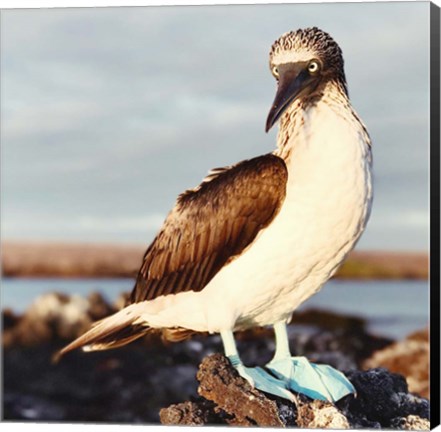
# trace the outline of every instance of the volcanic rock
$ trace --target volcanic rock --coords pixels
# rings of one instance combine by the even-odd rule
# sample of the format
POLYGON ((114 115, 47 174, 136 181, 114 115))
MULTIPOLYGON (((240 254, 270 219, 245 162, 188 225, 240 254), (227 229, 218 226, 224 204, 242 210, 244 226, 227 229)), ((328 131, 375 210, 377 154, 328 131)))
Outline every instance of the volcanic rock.
POLYGON ((429 339, 428 328, 414 333, 402 340, 374 353, 371 357, 364 361, 363 367, 366 368, 384 367, 393 372, 401 374, 406 378, 410 392, 415 393, 425 398, 430 398, 429 361, 429 339))
POLYGON ((200 366, 197 375, 199 383, 198 392, 201 398, 162 409, 160 417, 163 424, 187 425, 196 424, 227 424, 238 426, 286 427, 346 429, 353 428, 393 428, 404 429, 414 427, 427 429, 429 424, 429 402, 425 399, 417 397, 409 393, 405 379, 400 375, 391 373, 384 369, 374 369, 366 371, 353 370, 345 373, 357 389, 357 395, 348 395, 336 404, 312 399, 297 393, 295 403, 265 393, 253 388, 246 380, 239 376, 226 357, 217 354, 205 357, 200 366))

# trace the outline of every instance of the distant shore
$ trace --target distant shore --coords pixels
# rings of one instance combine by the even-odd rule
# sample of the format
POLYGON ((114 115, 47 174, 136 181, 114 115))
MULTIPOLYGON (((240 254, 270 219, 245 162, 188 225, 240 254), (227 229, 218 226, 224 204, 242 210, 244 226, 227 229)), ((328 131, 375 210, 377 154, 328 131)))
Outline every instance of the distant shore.
MULTIPOLYGON (((27 277, 34 278, 45 277, 82 278, 110 278, 135 277, 142 261, 146 246, 142 245, 112 244, 56 243, 42 242, 6 241, 1 243, 2 255, 2 277, 27 277)), ((353 251, 334 277, 342 279, 427 279, 429 262, 428 253, 414 252, 372 251, 353 251)))

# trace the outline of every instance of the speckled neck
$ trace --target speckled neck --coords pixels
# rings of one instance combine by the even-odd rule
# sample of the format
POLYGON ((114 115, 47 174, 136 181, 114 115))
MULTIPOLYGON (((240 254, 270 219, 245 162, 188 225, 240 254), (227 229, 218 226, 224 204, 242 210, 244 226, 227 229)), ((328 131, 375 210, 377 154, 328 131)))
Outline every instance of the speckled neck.
POLYGON ((326 106, 331 109, 338 115, 342 117, 350 123, 355 122, 361 127, 367 136, 367 132, 365 127, 351 106, 345 85, 338 81, 329 81, 325 86, 308 97, 308 99, 299 99, 293 102, 280 119, 280 123, 277 141, 277 148, 273 153, 288 162, 293 151, 295 151, 295 146, 304 130, 305 124, 308 122, 310 110, 320 110, 321 107, 326 106))

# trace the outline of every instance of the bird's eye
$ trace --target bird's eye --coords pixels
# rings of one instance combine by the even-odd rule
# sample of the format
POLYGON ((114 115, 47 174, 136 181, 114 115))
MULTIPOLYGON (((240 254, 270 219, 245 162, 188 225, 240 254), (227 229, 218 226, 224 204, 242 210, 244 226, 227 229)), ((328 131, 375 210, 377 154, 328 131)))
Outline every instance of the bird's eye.
POLYGON ((308 67, 308 71, 313 74, 318 72, 320 68, 320 65, 318 61, 314 60, 313 60, 309 63, 308 67))
POLYGON ((273 77, 279 78, 279 71, 277 67, 278 66, 274 66, 272 69, 272 74, 275 76, 273 77))

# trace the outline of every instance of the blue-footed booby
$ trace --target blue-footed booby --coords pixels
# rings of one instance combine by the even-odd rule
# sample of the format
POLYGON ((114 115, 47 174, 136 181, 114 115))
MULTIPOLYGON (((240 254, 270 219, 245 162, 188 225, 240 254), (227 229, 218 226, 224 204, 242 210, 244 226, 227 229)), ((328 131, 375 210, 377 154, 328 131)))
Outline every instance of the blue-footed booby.
POLYGON ((198 187, 181 194, 156 237, 147 249, 128 305, 117 313, 96 323, 83 335, 62 350, 60 355, 78 347, 88 351, 120 347, 146 334, 152 329, 162 329, 166 339, 178 341, 195 332, 220 333, 226 355, 240 374, 258 389, 294 401, 293 390, 318 399, 336 401, 355 390, 343 374, 329 366, 313 364, 303 357, 291 357, 286 327, 295 309, 321 288, 336 271, 365 229, 372 203, 371 144, 366 128, 352 107, 348 95, 342 51, 330 35, 314 27, 286 33, 274 42, 270 51, 270 69, 277 82, 277 92, 266 122, 266 132, 279 120, 277 148, 271 153, 211 171, 198 187), (259 326, 274 326, 276 341, 275 358, 264 368, 248 368, 242 363, 236 348, 233 332, 259 326))

